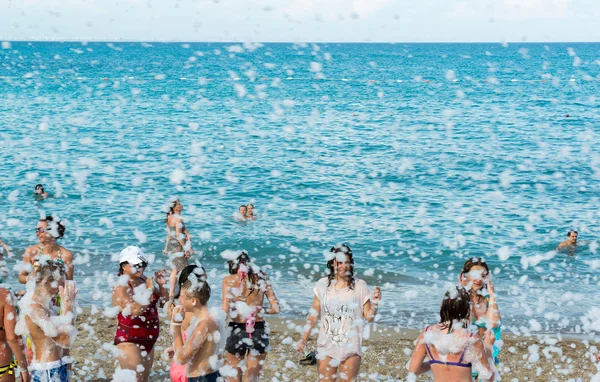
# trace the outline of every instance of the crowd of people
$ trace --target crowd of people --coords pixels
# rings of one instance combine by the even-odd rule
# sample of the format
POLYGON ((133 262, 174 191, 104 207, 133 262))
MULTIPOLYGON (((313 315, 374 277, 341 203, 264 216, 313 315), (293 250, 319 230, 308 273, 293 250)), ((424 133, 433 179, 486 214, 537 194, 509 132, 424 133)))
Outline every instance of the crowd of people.
MULTIPOLYGON (((120 252, 117 273, 119 277, 112 290, 112 301, 116 311, 117 327, 113 343, 118 348, 119 380, 148 381, 155 357, 155 345, 161 333, 160 308, 167 312, 173 342, 167 353, 172 360, 169 372, 172 381, 258 381, 270 347, 270 334, 264 316, 280 313, 280 307, 273 287, 263 269, 253 262, 246 251, 224 251, 222 255, 227 262, 229 273, 222 281, 221 308, 207 308, 212 292, 206 270, 197 262, 192 264, 192 239, 182 217, 183 205, 179 199, 169 201, 165 222, 167 232, 164 250, 169 267, 147 276, 148 258, 140 247, 128 246, 120 252)), ((21 381, 68 381, 72 362, 69 351, 76 339, 76 295, 73 254, 57 243, 67 230, 63 222, 53 216, 46 216, 37 222, 36 233, 39 243, 25 249, 18 276, 19 282, 27 286, 24 292, 14 294, 6 288, 0 288, 0 381, 14 380, 15 368, 19 365, 21 381)), ((495 368, 500 350, 501 320, 489 267, 482 258, 471 258, 464 263, 455 286, 450 287, 442 299, 439 322, 427 326, 418 337, 408 368, 410 378, 430 371, 436 380, 471 381, 474 376, 482 381, 493 381, 499 376, 495 368)), ((341 244, 331 248, 328 255, 326 276, 317 282, 313 290, 313 301, 302 336, 295 346, 309 364, 316 364, 320 381, 356 381, 360 372, 364 326, 376 318, 382 296, 380 288, 370 289, 366 282, 356 277, 354 255, 349 245, 341 244), (307 345, 316 325, 319 325, 315 351, 310 352, 307 345)), ((253 207, 250 203, 240 215, 253 217, 253 207)), ((576 243, 576 236, 569 232, 569 244, 576 243)), ((7 253, 9 247, 0 242, 7 253)))

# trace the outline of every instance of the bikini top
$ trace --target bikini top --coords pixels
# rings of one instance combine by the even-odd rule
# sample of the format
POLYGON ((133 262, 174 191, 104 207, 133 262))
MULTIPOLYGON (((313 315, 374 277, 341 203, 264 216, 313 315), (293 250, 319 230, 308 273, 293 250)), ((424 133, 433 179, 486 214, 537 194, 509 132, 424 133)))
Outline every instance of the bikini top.
MULTIPOLYGON (((64 261, 62 258, 62 254, 59 245, 59 248, 57 254, 57 260, 62 263, 64 263, 64 261)), ((41 256, 44 246, 42 245, 41 244, 38 248, 38 256, 41 256)))
MULTIPOLYGON (((448 366, 454 366, 470 368, 472 367, 472 363, 462 363, 464 356, 468 346, 469 346, 469 341, 467 341, 464 348, 460 358, 458 362, 445 362, 438 360, 435 359, 432 354, 428 344, 426 342, 425 345, 429 356, 430 362, 428 363, 433 364, 442 364, 448 366)), ((473 333, 471 333, 469 337, 469 339, 472 337, 473 333)), ((425 331, 428 331, 430 327, 428 326, 425 331)))

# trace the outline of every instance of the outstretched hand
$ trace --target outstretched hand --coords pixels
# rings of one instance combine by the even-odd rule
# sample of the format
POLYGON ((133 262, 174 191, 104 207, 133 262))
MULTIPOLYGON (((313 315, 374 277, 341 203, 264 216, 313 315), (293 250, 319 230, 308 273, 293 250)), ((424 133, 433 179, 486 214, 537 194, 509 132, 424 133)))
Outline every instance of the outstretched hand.
POLYGON ((162 286, 166 284, 167 282, 167 280, 165 276, 165 271, 164 269, 156 272, 155 271, 155 276, 154 278, 159 285, 162 286))
POLYGON ((377 304, 378 304, 381 299, 381 292, 380 287, 376 287, 372 297, 372 303, 377 304))
POLYGON ((490 296, 494 296, 495 294, 495 292, 491 274, 490 273, 487 277, 486 275, 487 287, 488 291, 490 294, 490 296))
POLYGON ((60 295, 62 301, 73 303, 74 301, 78 291, 77 289, 74 281, 67 280, 64 286, 59 286, 59 297, 60 295))
POLYGON ((171 314, 171 320, 173 323, 180 324, 182 323, 184 318, 183 313, 183 307, 179 305, 174 307, 171 314))

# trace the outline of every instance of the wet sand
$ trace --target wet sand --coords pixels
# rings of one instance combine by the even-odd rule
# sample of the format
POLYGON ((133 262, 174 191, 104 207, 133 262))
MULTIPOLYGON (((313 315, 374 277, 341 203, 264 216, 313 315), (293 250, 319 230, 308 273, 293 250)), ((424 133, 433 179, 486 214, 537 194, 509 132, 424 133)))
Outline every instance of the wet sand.
MULTIPOLYGON (((581 339, 568 339, 556 340, 557 336, 525 337, 516 337, 509 335, 503 335, 504 345, 500 354, 502 379, 509 382, 516 378, 519 381, 565 381, 574 380, 589 381, 597 371, 591 355, 596 353, 596 341, 589 341, 581 339)), ((73 381, 110 381, 116 365, 116 359, 111 350, 116 326, 116 319, 85 313, 78 317, 78 336, 72 349, 72 354, 77 363, 74 367, 73 381)), ((364 350, 360 381, 400 381, 406 378, 406 366, 413 348, 413 342, 418 333, 413 330, 392 328, 376 325, 371 331, 370 338, 364 341, 364 350)), ((293 320, 270 319, 272 349, 268 356, 261 380, 268 381, 317 381, 316 366, 301 366, 296 362, 302 357, 295 349, 295 343, 300 336, 296 329, 303 321, 293 320)), ((163 351, 172 344, 167 323, 161 327, 161 336, 156 346, 156 354, 151 381, 169 381, 168 370, 170 362, 162 356, 163 351)), ((419 380, 426 381, 432 379, 423 375, 419 380)), ((315 336, 308 345, 314 345, 315 336)))

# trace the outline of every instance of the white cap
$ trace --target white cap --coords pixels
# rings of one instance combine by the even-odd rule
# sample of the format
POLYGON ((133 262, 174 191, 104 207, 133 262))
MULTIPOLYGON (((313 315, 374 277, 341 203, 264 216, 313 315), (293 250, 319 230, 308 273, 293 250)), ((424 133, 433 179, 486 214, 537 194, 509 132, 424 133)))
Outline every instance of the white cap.
POLYGON ((120 256, 120 263, 126 262, 132 265, 136 265, 144 262, 147 263, 148 261, 143 251, 139 247, 135 246, 129 246, 121 251, 120 256))

